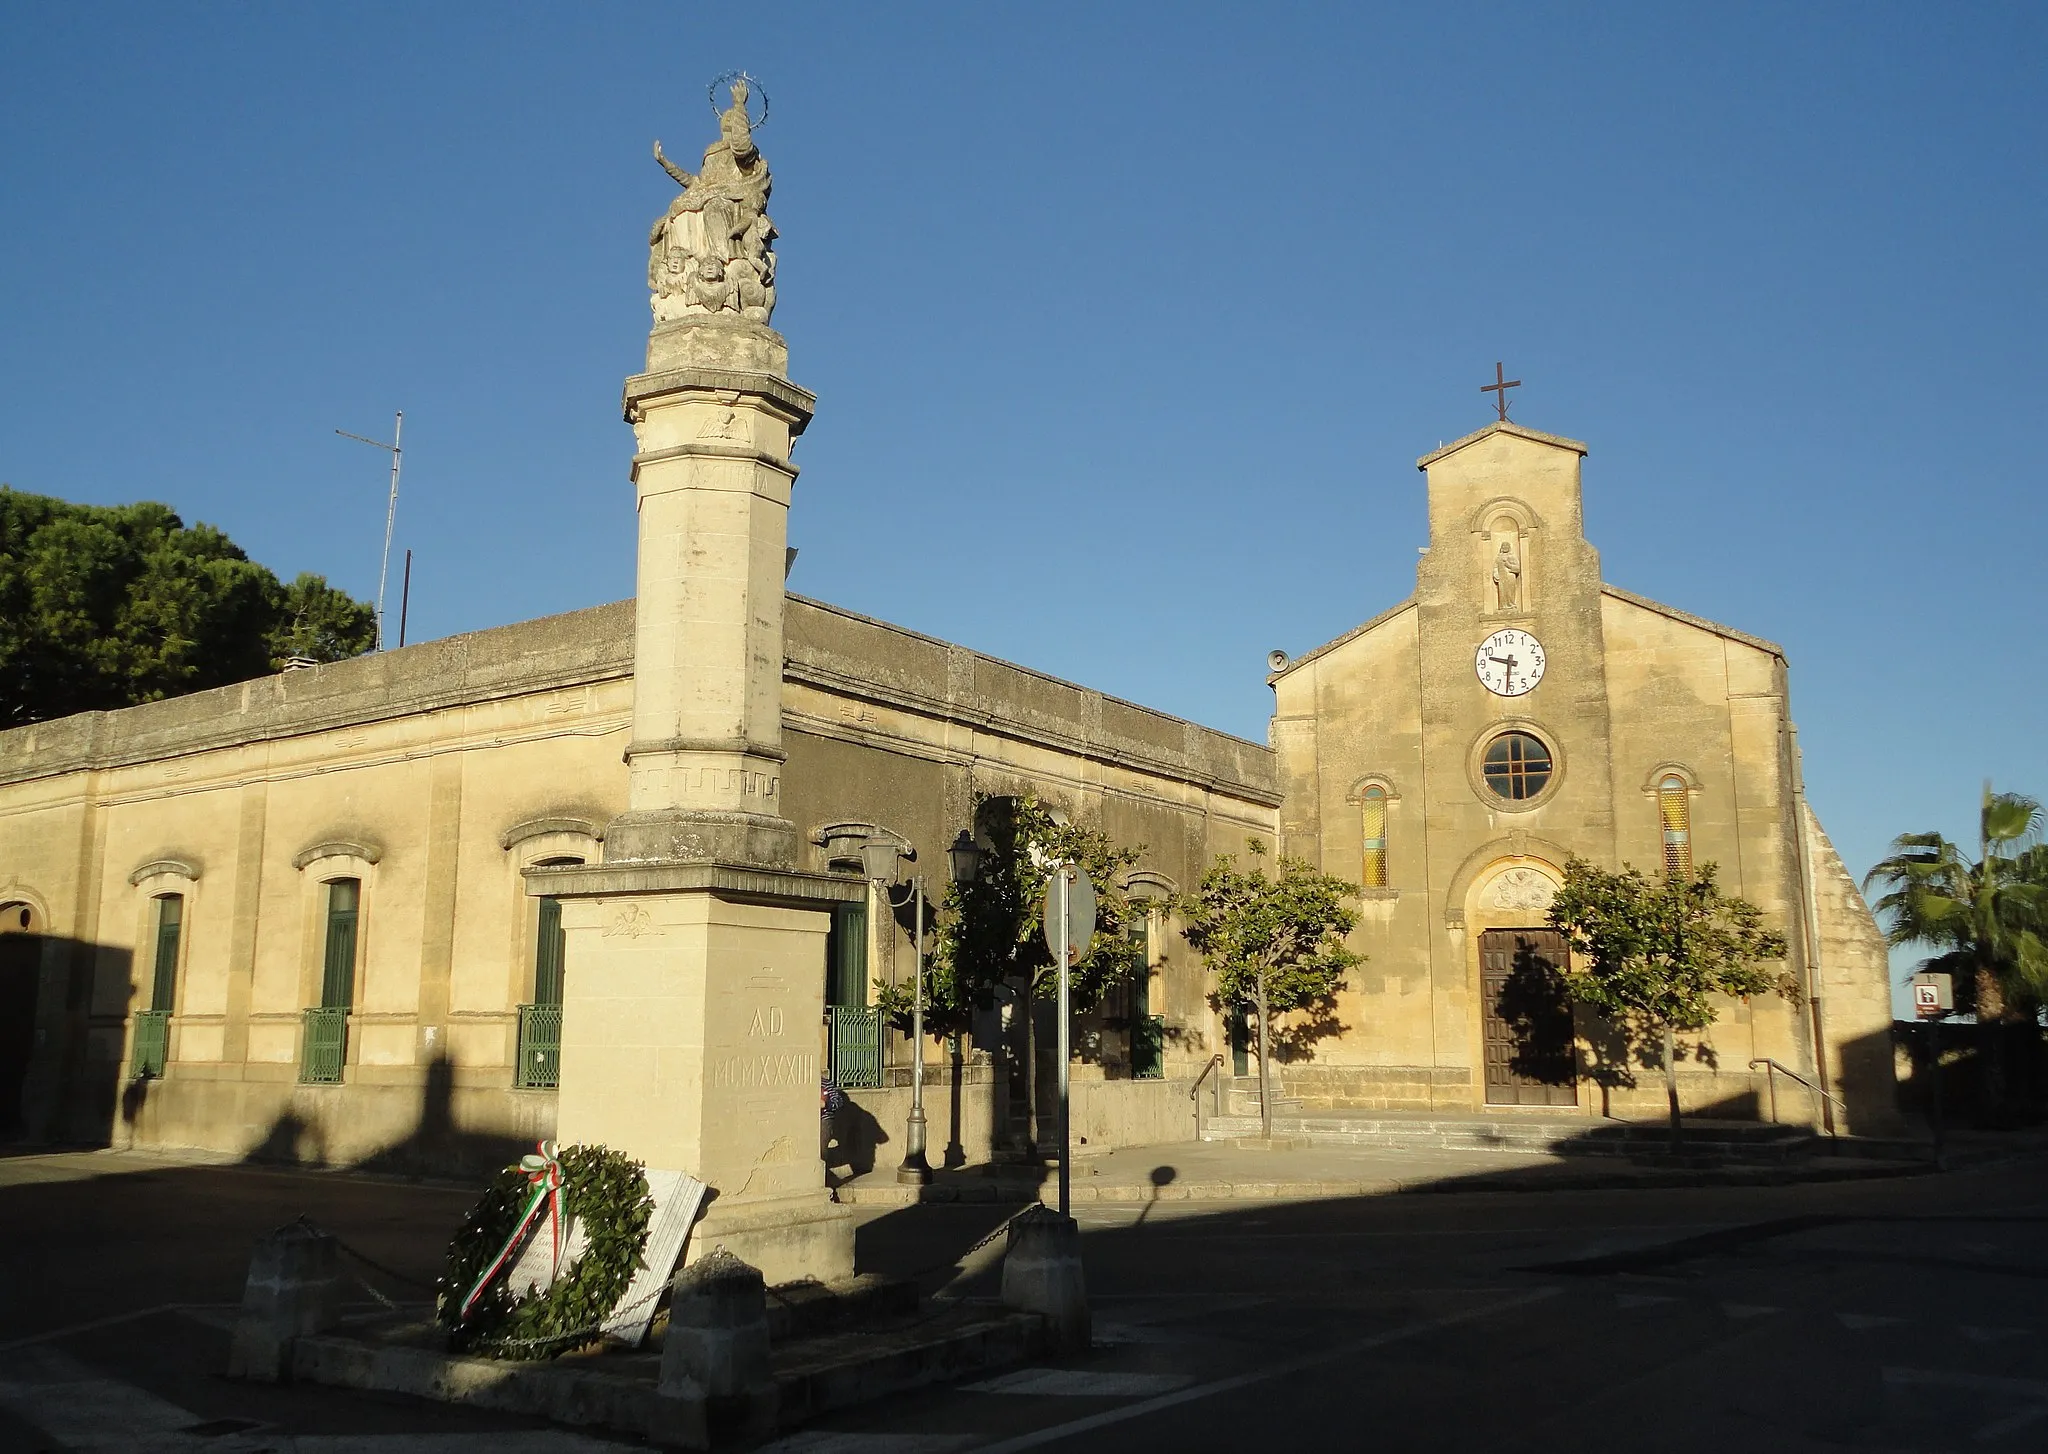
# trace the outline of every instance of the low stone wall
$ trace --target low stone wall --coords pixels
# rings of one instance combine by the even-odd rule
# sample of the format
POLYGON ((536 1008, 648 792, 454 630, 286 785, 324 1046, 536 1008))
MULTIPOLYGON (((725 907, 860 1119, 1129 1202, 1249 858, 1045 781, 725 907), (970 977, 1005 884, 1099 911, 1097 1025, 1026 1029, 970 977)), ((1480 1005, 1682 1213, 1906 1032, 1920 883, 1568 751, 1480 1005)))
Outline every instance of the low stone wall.
MULTIPOLYGON (((1309 1111, 1414 1111, 1474 1114, 1484 1110, 1470 1068, 1454 1067, 1302 1064, 1275 1066, 1276 1095, 1309 1111)), ((1742 1066, 1710 1070, 1682 1068, 1678 1077, 1681 1108, 1687 1114, 1730 1120, 1766 1119, 1770 1090, 1762 1073, 1742 1066)), ((1666 1112, 1666 1094, 1661 1069, 1636 1067, 1634 1087, 1601 1085, 1586 1077, 1578 1085, 1578 1106, 1593 1114, 1631 1120, 1662 1117, 1666 1112)), ((1808 1094, 1795 1083, 1781 1078, 1777 1086, 1778 1120, 1804 1125, 1813 1118, 1808 1094)), ((1240 1114, 1256 1114, 1256 1072, 1250 1077, 1229 1082, 1227 1096, 1240 1114)), ((1550 1108, 1571 1115, 1573 1106, 1550 1108)))
POLYGON ((125 1083, 111 1139, 115 1146, 202 1150, 258 1161, 329 1167, 361 1167, 466 1180, 486 1177, 553 1133, 556 1111, 555 1092, 515 1090, 503 1085, 462 1085, 433 1067, 393 1068, 391 1081, 307 1086, 286 1078, 264 1079, 205 1076, 205 1067, 174 1067, 168 1079, 125 1083))
MULTIPOLYGON (((897 1166, 901 1162, 912 1093, 907 1085, 846 1091, 849 1105, 826 1123, 825 1161, 834 1179, 897 1166)), ((987 1163, 996 1151, 995 1087, 986 1076, 954 1085, 943 1070, 926 1083, 927 1161, 934 1167, 987 1163)))
MULTIPOLYGON (((1405 1110, 1432 1111, 1470 1109, 1473 1099, 1473 1084, 1470 1069, 1460 1067, 1321 1064, 1275 1065, 1280 1097, 1299 1101, 1305 1110, 1405 1110)), ((1250 1067, 1255 1084, 1256 1061, 1250 1067)))
MULTIPOLYGON (((1070 1129, 1076 1149, 1098 1150, 1194 1141, 1195 1123, 1189 1078, 1155 1080, 1075 1080, 1070 1087, 1070 1129)), ((909 1087, 848 1090, 849 1107, 827 1122, 827 1165, 835 1178, 892 1168, 901 1161, 910 1097, 909 1087)), ((986 1164, 1000 1154, 996 1085, 987 1079, 963 1082, 957 1090, 941 1076, 926 1085, 927 1159, 934 1167, 986 1164)))
POLYGON ((1070 1128, 1077 1146, 1093 1149, 1158 1145, 1195 1140, 1195 1112, 1190 1096, 1191 1078, 1150 1080, 1113 1080, 1078 1082, 1071 1087, 1070 1128))

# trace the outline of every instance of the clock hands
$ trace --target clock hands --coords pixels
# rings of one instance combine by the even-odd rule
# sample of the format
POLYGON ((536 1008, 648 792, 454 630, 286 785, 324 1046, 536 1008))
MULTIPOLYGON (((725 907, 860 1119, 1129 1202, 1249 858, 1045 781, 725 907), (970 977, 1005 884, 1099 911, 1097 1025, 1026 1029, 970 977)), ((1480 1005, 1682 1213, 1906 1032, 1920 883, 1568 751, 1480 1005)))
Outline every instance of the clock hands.
POLYGON ((1516 658, 1511 656, 1506 658, 1489 656, 1490 661, 1505 666, 1507 669, 1503 685, 1511 689, 1513 674, 1516 664, 1516 658))

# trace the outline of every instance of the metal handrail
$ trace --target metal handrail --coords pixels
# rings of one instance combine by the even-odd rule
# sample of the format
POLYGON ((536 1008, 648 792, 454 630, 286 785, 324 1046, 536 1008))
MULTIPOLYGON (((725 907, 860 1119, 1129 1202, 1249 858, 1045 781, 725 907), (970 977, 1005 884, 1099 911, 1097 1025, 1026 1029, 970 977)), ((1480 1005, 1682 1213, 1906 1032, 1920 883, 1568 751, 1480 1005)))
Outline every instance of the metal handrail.
POLYGON ((1774 1073, 1783 1073, 1813 1094, 1823 1097, 1847 1115, 1848 1108, 1845 1103, 1831 1093, 1794 1071, 1769 1057, 1758 1057, 1750 1060, 1749 1067, 1752 1071, 1760 1065, 1766 1067, 1771 1123, 1778 1124, 1774 1073))
MULTIPOLYGON (((1217 1054, 1212 1056, 1190 1087, 1189 1093, 1194 1110, 1195 1120, 1195 1140, 1201 1140, 1201 1118, 1199 1102, 1199 1090, 1202 1084, 1214 1072, 1218 1071, 1223 1063, 1223 1055, 1217 1054)), ((1221 1079, 1219 1075, 1212 1090, 1213 1106, 1212 1115, 1221 1115, 1221 1079)))

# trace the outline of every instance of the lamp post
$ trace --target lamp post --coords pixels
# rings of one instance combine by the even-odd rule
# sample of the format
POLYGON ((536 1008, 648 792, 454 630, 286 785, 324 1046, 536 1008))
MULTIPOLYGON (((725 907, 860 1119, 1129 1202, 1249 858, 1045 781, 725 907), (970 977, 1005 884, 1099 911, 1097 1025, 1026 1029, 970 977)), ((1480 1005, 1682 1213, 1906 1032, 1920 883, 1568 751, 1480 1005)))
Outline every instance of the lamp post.
MULTIPOLYGON (((930 1182, 931 1172, 926 1153, 926 1121, 923 1104, 923 988, 924 932, 924 878, 919 874, 912 879, 915 947, 912 1028, 912 1102, 906 1125, 905 1153, 896 1175, 899 1184, 922 1185, 930 1182)), ((887 887, 894 882, 901 858, 915 859, 914 849, 905 854, 895 843, 872 837, 861 848, 865 876, 882 891, 883 898, 894 906, 887 887)))

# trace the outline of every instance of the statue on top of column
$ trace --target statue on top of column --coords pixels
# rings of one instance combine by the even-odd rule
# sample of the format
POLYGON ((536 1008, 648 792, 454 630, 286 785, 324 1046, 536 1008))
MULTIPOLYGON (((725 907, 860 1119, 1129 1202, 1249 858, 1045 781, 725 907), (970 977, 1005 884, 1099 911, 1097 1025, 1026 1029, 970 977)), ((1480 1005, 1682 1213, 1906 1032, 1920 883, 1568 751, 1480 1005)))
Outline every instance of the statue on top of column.
POLYGON ((651 230, 649 270, 652 313, 664 322, 696 315, 732 314, 766 324, 775 303, 775 226, 765 211, 772 186, 769 170, 755 143, 748 108, 750 89, 746 76, 730 77, 731 104, 719 113, 720 139, 706 149, 699 172, 693 176, 669 161, 656 140, 653 156, 682 190, 651 230))

